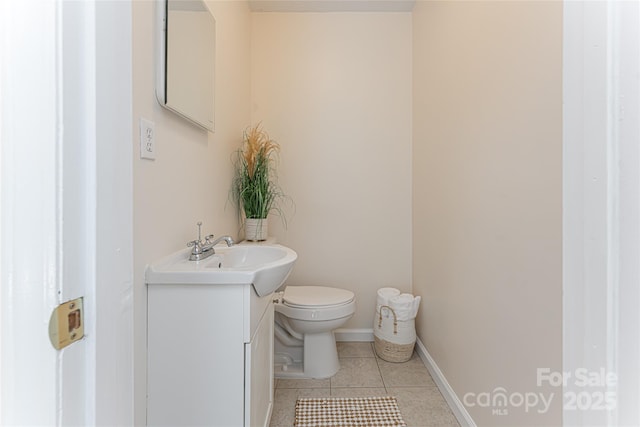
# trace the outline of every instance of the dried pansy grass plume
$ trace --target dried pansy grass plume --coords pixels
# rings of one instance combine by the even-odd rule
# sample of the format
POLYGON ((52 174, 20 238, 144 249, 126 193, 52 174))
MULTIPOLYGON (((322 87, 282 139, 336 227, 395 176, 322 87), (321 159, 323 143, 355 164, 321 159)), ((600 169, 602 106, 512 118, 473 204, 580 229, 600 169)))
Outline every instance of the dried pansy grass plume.
POLYGON ((280 148, 278 143, 272 140, 262 128, 260 122, 258 124, 245 130, 242 150, 238 151, 236 162, 236 174, 233 187, 233 194, 239 208, 244 211, 246 218, 255 219, 265 219, 271 210, 280 213, 276 202, 284 196, 277 183, 277 178, 275 172, 275 158, 280 148))

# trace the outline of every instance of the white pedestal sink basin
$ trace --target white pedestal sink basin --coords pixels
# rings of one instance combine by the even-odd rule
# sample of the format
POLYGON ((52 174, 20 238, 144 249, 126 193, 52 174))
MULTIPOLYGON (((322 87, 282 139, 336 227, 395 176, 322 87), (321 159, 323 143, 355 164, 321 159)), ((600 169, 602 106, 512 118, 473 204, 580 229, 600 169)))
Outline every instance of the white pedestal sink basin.
POLYGON ((269 295, 282 285, 290 273, 297 258, 296 252, 289 248, 278 244, 262 245, 241 244, 228 247, 223 245, 215 247, 215 254, 201 261, 189 261, 190 248, 180 251, 159 260, 148 266, 146 270, 146 284, 177 284, 240 285, 251 284, 259 296, 269 295))

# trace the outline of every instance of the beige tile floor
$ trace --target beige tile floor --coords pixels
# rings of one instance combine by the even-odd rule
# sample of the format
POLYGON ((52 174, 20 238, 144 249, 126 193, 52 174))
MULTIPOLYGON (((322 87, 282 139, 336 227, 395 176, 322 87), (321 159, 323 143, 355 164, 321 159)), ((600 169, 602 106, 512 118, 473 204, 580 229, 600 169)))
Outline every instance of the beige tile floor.
POLYGON ((292 379, 277 379, 275 386, 274 405, 270 427, 292 427, 294 422, 295 404, 298 397, 358 397, 391 395, 396 397, 401 414, 409 427, 460 427, 457 421, 420 358, 415 352, 410 360, 404 363, 393 363, 384 361, 376 356, 373 347, 373 343, 365 342, 338 342, 338 350, 341 366, 340 370, 331 378, 320 380, 292 379))

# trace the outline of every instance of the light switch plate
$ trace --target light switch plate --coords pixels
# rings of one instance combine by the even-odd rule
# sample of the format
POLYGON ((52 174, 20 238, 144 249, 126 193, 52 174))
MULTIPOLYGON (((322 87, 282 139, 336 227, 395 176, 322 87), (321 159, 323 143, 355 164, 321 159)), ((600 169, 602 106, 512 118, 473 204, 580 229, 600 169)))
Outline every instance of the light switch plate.
POLYGON ((155 160, 156 156, 155 129, 155 123, 146 119, 142 118, 140 120, 140 158, 145 159, 155 160))

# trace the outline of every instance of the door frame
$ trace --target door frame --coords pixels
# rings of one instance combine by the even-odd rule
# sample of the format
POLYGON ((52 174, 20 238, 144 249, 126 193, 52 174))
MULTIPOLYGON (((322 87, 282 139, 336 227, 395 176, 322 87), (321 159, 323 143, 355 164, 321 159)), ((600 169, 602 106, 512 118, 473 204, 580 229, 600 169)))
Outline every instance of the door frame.
POLYGON ((132 206, 132 70, 131 1, 23 1, 0 1, 0 260, 0 313, 0 420, 2 424, 67 425, 133 425, 133 341, 132 206), (80 296, 84 297, 85 338, 60 351, 54 350, 48 339, 49 315, 58 304, 80 296))
POLYGON ((565 1, 563 14, 563 134, 563 373, 566 384, 563 388, 563 424, 568 425, 640 425, 640 412, 637 405, 640 394, 640 315, 637 308, 640 303, 640 265, 640 131, 640 84, 637 77, 640 73, 640 3, 609 0, 593 2, 565 1), (601 382, 599 387, 583 387, 578 377, 582 372, 601 382), (607 408, 598 407, 595 402, 602 402, 607 408))

